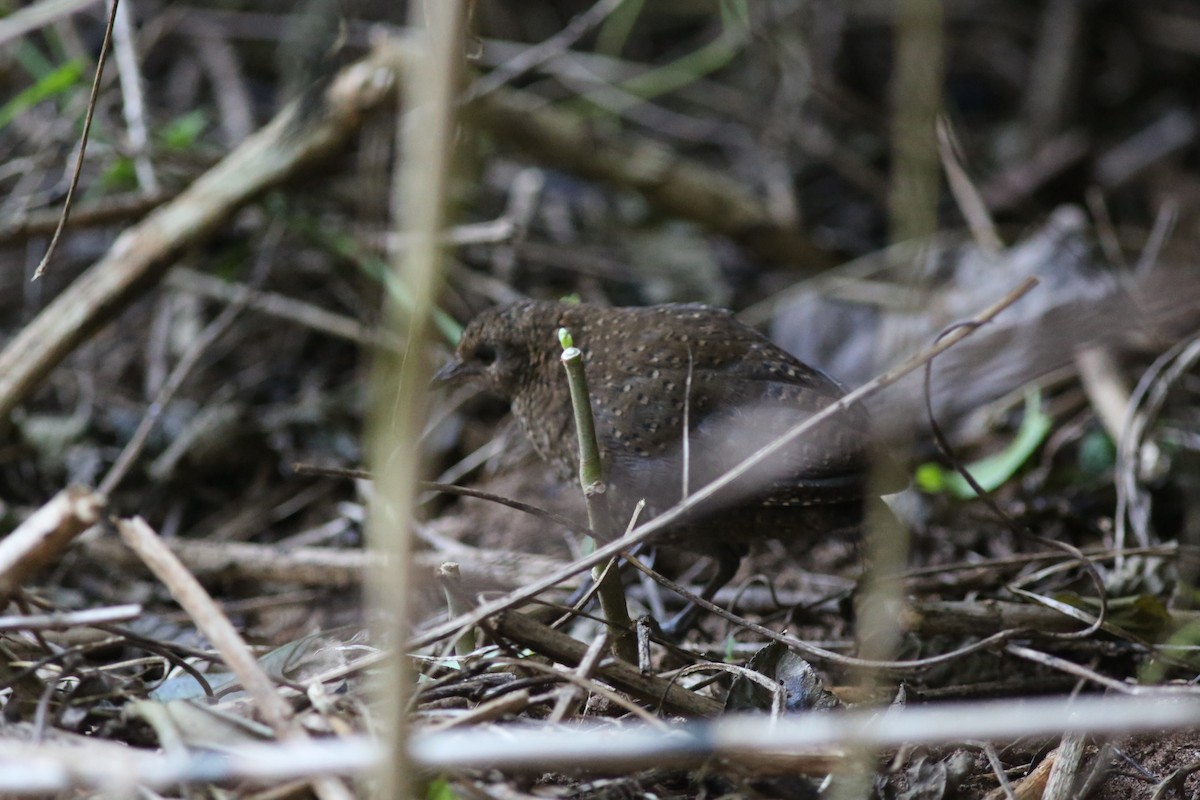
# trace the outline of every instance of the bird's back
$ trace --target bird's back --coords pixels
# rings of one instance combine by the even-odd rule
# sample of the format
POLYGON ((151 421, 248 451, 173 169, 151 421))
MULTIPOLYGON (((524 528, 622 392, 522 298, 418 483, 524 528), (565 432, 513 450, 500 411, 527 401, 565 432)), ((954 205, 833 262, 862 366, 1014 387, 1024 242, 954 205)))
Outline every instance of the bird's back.
MULTIPOLYGON (((842 396, 844 391, 833 379, 795 359, 725 311, 694 305, 668 305, 643 308, 566 307, 561 319, 583 351, 610 485, 624 506, 645 498, 653 515, 717 478, 842 396)), ((869 469, 869 423, 864 413, 852 408, 791 443, 720 495, 717 504, 723 507, 802 506, 842 503, 863 498, 869 469)), ((572 453, 574 430, 569 425, 562 448, 572 453)))

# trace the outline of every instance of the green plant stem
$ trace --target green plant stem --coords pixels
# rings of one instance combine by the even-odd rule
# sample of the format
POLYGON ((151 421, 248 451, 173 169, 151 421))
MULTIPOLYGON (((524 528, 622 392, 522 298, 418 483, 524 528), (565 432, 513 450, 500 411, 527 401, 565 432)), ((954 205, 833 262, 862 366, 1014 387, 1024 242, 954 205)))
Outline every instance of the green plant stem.
MULTIPOLYGON (((603 541, 612 541, 612 522, 607 500, 606 487, 590 402, 590 396, 581 351, 571 345, 570 335, 560 330, 560 341, 565 348, 561 358, 567 374, 580 452, 580 482, 587 506, 590 526, 595 537, 603 541)), ((615 658, 637 664, 636 642, 618 570, 610 568, 598 573, 599 566, 593 570, 593 576, 598 579, 598 593, 602 610, 611 632, 610 649, 615 658)))

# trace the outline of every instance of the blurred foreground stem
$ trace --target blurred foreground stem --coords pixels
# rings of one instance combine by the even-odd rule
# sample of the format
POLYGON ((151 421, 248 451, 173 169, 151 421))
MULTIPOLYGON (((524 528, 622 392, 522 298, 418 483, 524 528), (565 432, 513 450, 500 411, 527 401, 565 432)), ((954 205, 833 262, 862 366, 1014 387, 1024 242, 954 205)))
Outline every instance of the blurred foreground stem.
MULTIPOLYGON (((389 620, 381 641, 400 649, 407 642, 412 585, 410 524, 422 467, 418 443, 426 417, 429 368, 422 351, 432 329, 432 312, 440 285, 443 255, 440 240, 446 217, 446 202, 455 133, 455 103, 463 61, 464 12, 461 0, 410 4, 411 29, 417 32, 419 52, 412 69, 405 72, 404 98, 396 122, 399 158, 393 193, 393 215, 402 219, 402 230, 410 244, 396 259, 392 269, 410 289, 412 305, 405 312, 392 292, 384 294, 384 320, 390 332, 404 332, 405 351, 401 356, 386 348, 376 350, 371 377, 366 448, 376 478, 367 529, 373 548, 387 556, 387 567, 371 573, 370 599, 379 619, 389 620)), ((406 692, 412 684, 407 657, 395 657, 377 711, 383 729, 390 734, 389 752, 384 756, 375 795, 382 798, 415 797, 415 771, 411 765, 407 747, 406 692)))

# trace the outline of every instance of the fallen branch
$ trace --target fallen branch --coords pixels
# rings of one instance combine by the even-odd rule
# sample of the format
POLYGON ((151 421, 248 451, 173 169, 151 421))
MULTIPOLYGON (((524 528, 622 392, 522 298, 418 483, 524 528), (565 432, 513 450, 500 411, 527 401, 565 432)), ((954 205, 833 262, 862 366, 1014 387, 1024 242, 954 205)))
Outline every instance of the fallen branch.
POLYGON ((106 498, 85 487, 72 486, 61 491, 14 530, 0 541, 0 598, 4 598, 20 587, 38 569, 56 560, 74 538, 97 522, 106 504, 106 498))

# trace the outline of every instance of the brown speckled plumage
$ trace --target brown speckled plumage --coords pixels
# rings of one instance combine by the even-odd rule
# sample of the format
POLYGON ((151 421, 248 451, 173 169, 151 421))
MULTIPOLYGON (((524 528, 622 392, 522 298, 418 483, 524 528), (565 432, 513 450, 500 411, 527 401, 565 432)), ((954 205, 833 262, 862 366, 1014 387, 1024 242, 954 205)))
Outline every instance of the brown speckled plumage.
MULTIPOLYGON (((583 353, 614 517, 622 527, 639 498, 647 500, 643 521, 674 505, 684 495, 683 419, 688 427, 687 487, 692 493, 844 394, 831 378, 797 360, 725 311, 698 305, 664 305, 641 308, 614 308, 547 302, 524 302, 481 314, 467 326, 453 360, 438 374, 443 380, 469 380, 506 399, 537 452, 567 480, 577 474, 577 446, 568 389, 556 336, 558 328, 566 327, 583 353)), ((798 441, 661 536, 659 543, 717 556, 727 580, 750 539, 813 536, 859 525, 868 469, 868 423, 862 412, 852 410, 798 441)))

